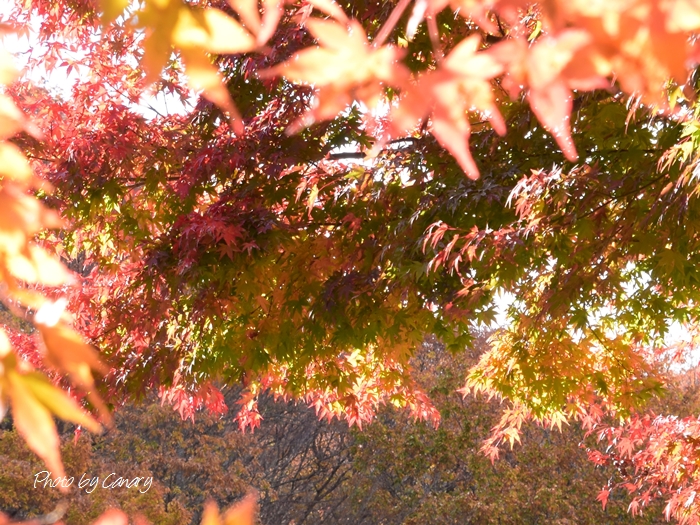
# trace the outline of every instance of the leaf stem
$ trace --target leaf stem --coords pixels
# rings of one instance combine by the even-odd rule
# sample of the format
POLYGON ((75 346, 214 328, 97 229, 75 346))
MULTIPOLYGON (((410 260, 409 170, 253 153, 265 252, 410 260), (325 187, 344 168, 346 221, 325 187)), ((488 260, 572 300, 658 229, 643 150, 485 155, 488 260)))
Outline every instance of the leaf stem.
POLYGON ((411 0, 400 0, 380 30, 373 42, 373 47, 380 47, 384 42, 396 25, 411 0))
POLYGON ((439 30, 436 21, 435 15, 431 14, 426 19, 429 34, 430 38, 433 48, 435 58, 438 63, 441 62, 444 57, 440 44, 440 39, 439 30))

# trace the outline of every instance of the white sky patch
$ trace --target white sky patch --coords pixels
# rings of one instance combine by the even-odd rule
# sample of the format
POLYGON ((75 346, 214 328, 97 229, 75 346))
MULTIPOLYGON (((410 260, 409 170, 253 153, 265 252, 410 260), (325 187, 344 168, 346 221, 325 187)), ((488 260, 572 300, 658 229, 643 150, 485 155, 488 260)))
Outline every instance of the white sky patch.
POLYGON ((498 289, 494 295, 494 301, 496 308, 496 313, 495 322, 496 326, 500 328, 508 325, 508 310, 515 301, 515 295, 502 289, 498 289))
MULTIPOLYGON (((87 81, 89 77, 89 70, 84 66, 67 67, 61 65, 60 60, 55 67, 49 70, 42 66, 29 68, 28 64, 32 58, 40 57, 47 52, 47 48, 38 44, 36 37, 38 30, 38 19, 22 35, 14 34, 7 34, 2 36, 1 45, 14 57, 16 66, 25 78, 37 86, 46 89, 51 95, 64 100, 70 100, 73 87, 78 83, 87 81)), ((150 89, 145 91, 137 104, 124 100, 125 105, 130 106, 132 110, 149 120, 162 116, 187 114, 193 109, 198 97, 193 91, 190 96, 184 103, 180 97, 170 93, 160 92, 155 93, 150 89)), ((0 2, 0 20, 8 20, 12 9, 12 2, 0 2)), ((77 52, 69 54, 67 51, 64 58, 78 60, 85 58, 88 54, 77 52)))
POLYGON ((680 346, 685 346, 689 351, 684 352, 683 361, 672 363, 670 368, 672 372, 680 373, 695 369, 700 367, 700 349, 691 332, 687 327, 678 322, 674 321, 669 327, 669 331, 664 340, 664 344, 671 352, 676 348, 680 346))

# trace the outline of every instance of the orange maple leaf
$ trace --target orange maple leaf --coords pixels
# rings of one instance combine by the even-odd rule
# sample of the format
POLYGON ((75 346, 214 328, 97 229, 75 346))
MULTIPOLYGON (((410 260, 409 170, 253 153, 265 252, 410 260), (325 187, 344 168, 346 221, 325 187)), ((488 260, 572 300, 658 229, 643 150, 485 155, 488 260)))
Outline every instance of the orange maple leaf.
POLYGON ((236 504, 228 508, 221 517, 218 507, 212 500, 208 501, 205 505, 201 525, 253 525, 255 522, 255 518, 257 511, 257 494, 250 493, 236 504))
POLYGON ((247 29, 256 36, 257 45, 264 45, 274 32, 277 27, 279 21, 284 13, 284 2, 280 0, 262 0, 263 8, 263 15, 261 18, 257 0, 228 0, 229 5, 238 13, 246 29, 247 29))
POLYGON ((524 66, 529 90, 527 95, 532 109, 538 119, 554 137, 562 151, 568 160, 575 161, 578 157, 571 135, 570 116, 573 105, 573 89, 591 90, 611 85, 605 77, 609 72, 609 65, 591 46, 592 36, 584 30, 567 29, 556 35, 543 37, 534 45, 528 54, 524 66))
POLYGON ((506 71, 504 65, 497 55, 488 50, 479 52, 480 38, 475 35, 462 41, 446 58, 437 69, 421 76, 416 84, 409 89, 392 113, 391 131, 392 135, 403 135, 415 129, 419 121, 430 114, 432 123, 431 133, 455 158, 470 178, 475 179, 479 176, 478 169, 467 144, 471 133, 471 124, 467 114, 471 111, 479 111, 486 117, 497 132, 502 135, 506 132, 505 123, 495 102, 491 80, 506 71))
POLYGON ((304 49, 289 60, 259 74, 263 78, 280 75, 291 81, 308 84, 318 88, 314 105, 297 123, 292 125, 290 132, 319 120, 332 119, 355 100, 363 103, 370 108, 376 107, 382 97, 386 87, 402 87, 408 77, 408 69, 398 61, 404 56, 404 50, 391 46, 372 47, 362 26, 355 19, 346 24, 336 20, 308 19, 305 25, 321 46, 304 49))

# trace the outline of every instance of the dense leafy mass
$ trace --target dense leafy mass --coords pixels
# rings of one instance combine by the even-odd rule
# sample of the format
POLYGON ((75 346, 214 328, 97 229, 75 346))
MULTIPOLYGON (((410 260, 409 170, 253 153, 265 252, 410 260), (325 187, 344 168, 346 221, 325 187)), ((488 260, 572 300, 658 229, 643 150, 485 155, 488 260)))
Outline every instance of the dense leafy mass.
MULTIPOLYGON (((506 399, 506 410, 482 449, 494 459, 503 443, 519 442, 523 423, 531 418, 553 428, 575 420, 610 445, 592 459, 619 467, 623 480, 603 488, 602 502, 619 486, 633 494, 633 512, 660 496, 667 500, 666 515, 685 523, 698 523, 697 420, 643 414, 641 406, 665 388, 671 371, 693 359, 698 324, 698 114, 696 110, 699 10, 690 0, 532 3, 519 1, 282 2, 149 0, 133 4, 120 0, 26 0, 12 11, 12 25, 33 35, 28 71, 63 69, 73 85, 67 95, 21 81, 0 98, 2 173, 0 228, 2 300, 25 323, 0 340, 0 401, 10 400, 16 426, 30 447, 56 471, 62 469, 52 414, 97 431, 100 426, 54 384, 72 385, 109 425, 104 396, 114 403, 155 390, 187 419, 203 406, 218 415, 229 409, 219 385, 244 384, 236 417, 241 428, 260 424, 259 396, 304 400, 323 418, 341 417, 358 426, 373 420, 382 403, 407 408, 411 416, 437 424, 440 415, 411 372, 410 358, 428 333, 457 353, 473 343, 475 330, 494 321, 498 292, 513 296, 505 322, 461 389, 506 399), (149 88, 185 110, 146 116, 138 108, 149 88), (90 371, 106 375, 99 388, 90 371), (191 105, 193 87, 205 96, 191 105), (688 343, 673 342, 673 327, 688 343)), ((8 85, 17 75, 2 56, 0 81, 8 85)))
MULTIPOLYGON (((415 360, 416 379, 427 388, 443 419, 437 432, 430 424, 412 422, 406 413, 389 407, 382 409, 376 422, 361 431, 354 431, 343 422, 320 421, 302 405, 274 402, 269 396, 261 400, 262 423, 255 433, 241 433, 232 420, 201 413, 194 422, 181 422, 178 415, 156 403, 124 407, 115 413, 115 428, 104 436, 83 435, 74 443, 67 428, 66 442, 62 450, 67 472, 78 479, 84 472, 102 479, 112 471, 154 477, 154 484, 145 495, 129 489, 75 491, 69 495, 65 521, 77 525, 88 524, 111 504, 131 514, 139 513, 156 525, 200 523, 203 504, 210 497, 226 507, 253 487, 260 495, 260 524, 339 525, 459 524, 463 523, 529 525, 552 523, 560 525, 643 524, 658 523, 663 504, 657 502, 640 517, 627 513, 628 500, 621 494, 613 494, 605 509, 591 502, 592 495, 615 473, 614 467, 597 467, 588 460, 580 441, 594 447, 595 438, 584 439, 580 428, 567 435, 544 428, 527 428, 523 446, 494 464, 478 451, 483 434, 498 420, 498 405, 453 395, 469 367, 475 363, 477 351, 452 355, 433 343, 422 346, 415 360)), ((0 456, 6 465, 0 475, 0 507, 16 519, 51 512, 62 498, 56 489, 33 487, 33 474, 44 467, 22 445, 20 437, 5 424, 6 431, 0 434, 0 456)), ((674 397, 665 400, 673 406, 697 407, 697 402, 687 399, 698 394, 697 385, 690 384, 672 388, 674 397)), ((233 403, 239 393, 232 389, 224 394, 233 403)))

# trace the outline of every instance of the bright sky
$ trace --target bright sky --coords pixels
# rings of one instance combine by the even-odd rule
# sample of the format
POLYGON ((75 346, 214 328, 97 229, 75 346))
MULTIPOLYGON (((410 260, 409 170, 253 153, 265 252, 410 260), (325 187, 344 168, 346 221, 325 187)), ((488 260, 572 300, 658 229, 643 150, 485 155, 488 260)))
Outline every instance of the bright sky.
MULTIPOLYGON (((43 68, 27 70, 28 59, 32 56, 37 57, 43 51, 32 38, 30 32, 30 36, 5 35, 2 39, 2 46, 15 57, 15 62, 18 68, 32 82, 47 89, 52 93, 65 99, 69 98, 72 86, 81 79, 79 71, 75 68, 67 75, 67 68, 57 67, 50 71, 43 68)), ((146 92, 138 103, 133 109, 148 119, 161 115, 186 113, 188 109, 178 97, 162 93, 155 94, 146 92)), ((0 1, 0 20, 7 19, 11 10, 12 2, 4 2, 0 1)), ((193 94, 192 105, 197 98, 193 94)))

